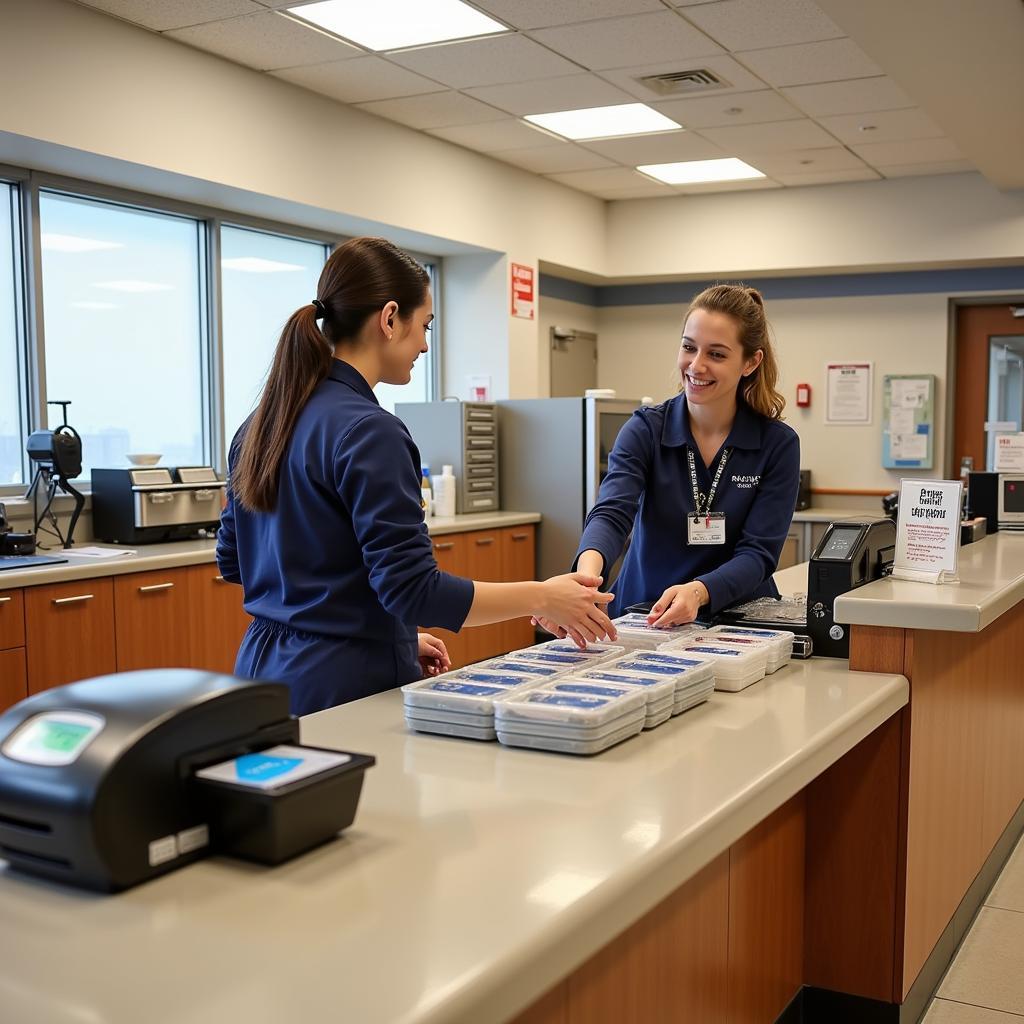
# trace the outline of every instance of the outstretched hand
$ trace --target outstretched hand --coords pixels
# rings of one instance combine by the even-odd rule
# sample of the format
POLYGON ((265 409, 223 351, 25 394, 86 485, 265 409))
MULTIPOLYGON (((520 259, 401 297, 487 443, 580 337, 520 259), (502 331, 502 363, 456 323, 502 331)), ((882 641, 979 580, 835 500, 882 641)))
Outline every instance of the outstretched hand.
POLYGON ((445 645, 442 640, 430 634, 424 633, 418 633, 418 658, 421 668, 421 673, 424 678, 436 676, 451 669, 451 662, 445 645))

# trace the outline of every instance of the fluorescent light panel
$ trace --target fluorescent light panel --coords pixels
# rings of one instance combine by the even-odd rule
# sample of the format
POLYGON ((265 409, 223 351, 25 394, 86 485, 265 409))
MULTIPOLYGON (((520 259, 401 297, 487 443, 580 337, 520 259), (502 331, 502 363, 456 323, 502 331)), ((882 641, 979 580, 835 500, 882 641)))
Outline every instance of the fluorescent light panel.
POLYGON ((547 113, 526 115, 525 120, 535 125, 567 138, 575 140, 606 138, 680 130, 680 125, 642 102, 547 113))
POLYGON ((718 159, 669 163, 637 166, 637 170, 660 181, 674 185, 702 183, 763 178, 764 174, 737 158, 718 159))
POLYGON ((458 0, 375 0, 371 2, 354 2, 350 0, 324 0, 317 3, 286 9, 288 16, 309 23, 373 51, 384 51, 507 32, 507 27, 458 0))

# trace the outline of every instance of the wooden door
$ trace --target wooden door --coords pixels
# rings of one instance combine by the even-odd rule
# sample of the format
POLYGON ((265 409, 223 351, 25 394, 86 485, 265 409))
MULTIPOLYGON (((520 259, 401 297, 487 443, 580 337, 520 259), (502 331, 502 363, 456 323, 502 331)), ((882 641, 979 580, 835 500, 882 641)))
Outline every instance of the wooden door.
POLYGON ((113 584, 110 578, 28 587, 24 591, 28 682, 29 694, 78 680, 113 673, 116 669, 113 584))
POLYGON ((172 569, 122 575, 114 578, 117 671, 187 666, 191 663, 188 577, 186 569, 172 569))
POLYGON ((0 713, 28 696, 25 650, 23 647, 0 650, 0 713))
MULTIPOLYGON (((528 525, 506 528, 501 531, 501 579, 508 582, 536 579, 535 526, 528 525)), ((528 617, 502 623, 502 650, 509 651, 531 646, 535 639, 535 628, 528 617)))
MULTIPOLYGON (((464 577, 468 575, 466 560, 466 542, 467 534, 448 534, 432 538, 434 556, 440 569, 445 572, 464 577)), ((444 642, 448 650, 453 667, 461 667, 469 663, 467 638, 465 630, 457 634, 446 630, 430 627, 424 627, 426 631, 436 636, 444 642)))
POLYGON ((954 414, 954 440, 952 474, 958 476, 962 457, 973 457, 975 470, 986 469, 987 437, 984 426, 988 418, 989 350, 991 336, 1024 334, 1024 319, 1013 317, 1009 301, 1000 304, 962 306, 957 309, 955 345, 956 367, 954 414))
POLYGON ((242 605, 243 593, 241 586, 227 583, 213 564, 193 566, 187 571, 190 621, 191 655, 189 664, 193 667, 232 675, 240 642, 251 620, 242 605))
POLYGON ((24 611, 24 602, 22 589, 12 589, 0 592, 0 650, 24 646, 25 642, 24 611))
MULTIPOLYGON (((501 530, 473 531, 465 535, 466 575, 475 580, 485 582, 500 582, 502 578, 501 530)), ((463 630, 466 640, 468 662, 473 663, 503 652, 504 627, 501 622, 488 625, 473 627, 463 630)))

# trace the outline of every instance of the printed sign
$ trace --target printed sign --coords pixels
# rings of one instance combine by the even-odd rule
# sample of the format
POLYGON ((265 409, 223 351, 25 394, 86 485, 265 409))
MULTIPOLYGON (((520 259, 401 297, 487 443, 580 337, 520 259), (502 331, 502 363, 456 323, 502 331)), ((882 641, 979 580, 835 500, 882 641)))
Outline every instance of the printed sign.
POLYGON ((1003 434, 995 437, 995 472, 1011 472, 1015 473, 1024 472, 1024 433, 1016 433, 1014 434, 1003 434))
POLYGON ((872 363, 827 363, 827 374, 826 422, 840 424, 870 424, 871 415, 872 363))
POLYGON ((898 525, 893 577, 923 582, 941 583, 956 581, 960 536, 961 507, 963 487, 962 482, 917 480, 902 480, 900 490, 898 525))
POLYGON ((535 304, 535 272, 533 267, 516 263, 511 263, 511 312, 513 316, 533 320, 535 304))

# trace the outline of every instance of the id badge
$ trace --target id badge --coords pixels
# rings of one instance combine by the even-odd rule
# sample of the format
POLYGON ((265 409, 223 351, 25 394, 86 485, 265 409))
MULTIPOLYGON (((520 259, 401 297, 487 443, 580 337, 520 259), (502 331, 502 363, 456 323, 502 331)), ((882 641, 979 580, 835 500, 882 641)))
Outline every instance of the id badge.
POLYGON ((726 543, 726 526, 725 515, 720 513, 707 516, 702 516, 695 522, 692 515, 687 517, 687 541, 689 545, 722 545, 726 543))

